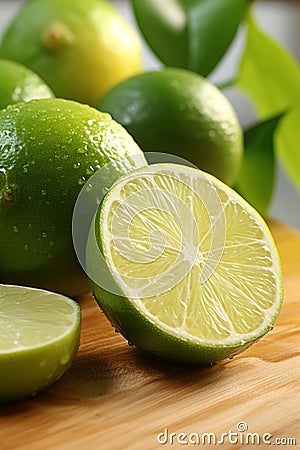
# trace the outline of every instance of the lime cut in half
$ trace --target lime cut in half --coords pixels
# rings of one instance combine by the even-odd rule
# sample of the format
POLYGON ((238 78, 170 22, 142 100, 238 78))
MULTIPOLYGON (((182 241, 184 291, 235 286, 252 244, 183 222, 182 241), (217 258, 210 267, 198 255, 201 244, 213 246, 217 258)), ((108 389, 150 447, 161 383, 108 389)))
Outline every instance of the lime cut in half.
POLYGON ((6 402, 23 399, 34 395, 60 378, 71 365, 78 348, 80 339, 80 328, 81 316, 79 304, 72 300, 61 295, 33 288, 9 285, 0 285, 0 402, 6 402))
POLYGON ((243 351, 272 329, 281 307, 283 294, 281 267, 276 247, 268 227, 258 213, 233 190, 212 176, 194 168, 173 164, 156 164, 133 172, 119 180, 110 190, 99 207, 94 223, 94 234, 98 249, 98 261, 99 271, 95 270, 95 245, 87 245, 87 260, 89 264, 92 290, 100 306, 111 322, 131 343, 164 359, 206 365, 237 354, 243 351))

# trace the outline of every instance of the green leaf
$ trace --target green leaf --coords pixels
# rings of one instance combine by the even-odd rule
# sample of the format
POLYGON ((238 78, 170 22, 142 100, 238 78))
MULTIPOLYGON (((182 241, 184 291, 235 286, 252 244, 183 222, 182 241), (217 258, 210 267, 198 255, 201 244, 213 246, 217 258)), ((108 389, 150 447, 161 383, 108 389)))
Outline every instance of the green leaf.
POLYGON ((261 30, 255 22, 250 10, 247 16, 247 35, 246 44, 240 66, 236 84, 249 95, 262 118, 270 117, 285 111, 294 104, 300 101, 300 66, 287 49, 278 43, 261 30))
POLYGON ((246 0, 183 0, 188 19, 189 57, 189 64, 188 68, 206 76, 214 69, 225 53, 230 45, 237 31, 245 10, 246 0))
POLYGON ((274 132, 282 116, 279 116, 260 123, 245 131, 244 136, 245 148, 244 157, 236 184, 235 188, 248 202, 262 214, 266 213, 272 198, 275 174, 275 164, 273 138, 274 132))
POLYGON ((281 161, 286 172, 295 186, 300 191, 300 120, 300 105, 298 107, 286 114, 280 123, 275 135, 275 144, 276 152, 281 161))
POLYGON ((137 22, 142 33, 147 43, 156 55, 165 65, 184 68, 188 67, 188 44, 187 21, 186 13, 181 0, 131 0, 137 22))
POLYGON ((211 72, 224 55, 235 35, 244 12, 247 0, 137 0, 131 0, 137 21, 145 39, 156 55, 165 65, 189 69, 206 76, 211 72))

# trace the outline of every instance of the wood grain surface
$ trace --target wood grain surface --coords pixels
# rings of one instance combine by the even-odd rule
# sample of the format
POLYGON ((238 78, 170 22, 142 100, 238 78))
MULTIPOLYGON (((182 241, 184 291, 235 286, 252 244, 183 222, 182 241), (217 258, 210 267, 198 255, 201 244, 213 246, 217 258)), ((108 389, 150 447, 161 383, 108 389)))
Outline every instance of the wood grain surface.
MULTIPOLYGON (((90 295, 80 299, 83 313, 82 336, 80 350, 72 368, 60 381, 31 400, 0 407, 0 449, 56 450, 81 449, 85 450, 183 448, 262 448, 268 445, 261 440, 266 432, 265 439, 273 446, 280 441, 285 448, 300 448, 300 390, 299 386, 300 358, 300 236, 296 231, 277 223, 270 224, 281 255, 284 275, 285 299, 283 308, 274 330, 240 356, 206 368, 188 367, 158 361, 129 346, 111 327, 90 295), (177 440, 197 442, 194 432, 202 439, 204 433, 214 433, 220 441, 222 433, 230 433, 230 429, 238 435, 231 435, 231 440, 239 439, 236 444, 231 443, 228 436, 223 444, 207 445, 180 444, 177 440), (158 434, 168 430, 168 441, 165 445, 158 443, 158 434), (252 444, 250 433, 256 433, 260 440, 252 444), (237 425, 240 429, 248 427, 246 432, 237 432, 237 425), (170 438, 170 433, 176 433, 176 437, 170 438), (250 443, 245 442, 246 437, 250 443)), ((166 434, 159 437, 162 443, 165 439, 166 434)))

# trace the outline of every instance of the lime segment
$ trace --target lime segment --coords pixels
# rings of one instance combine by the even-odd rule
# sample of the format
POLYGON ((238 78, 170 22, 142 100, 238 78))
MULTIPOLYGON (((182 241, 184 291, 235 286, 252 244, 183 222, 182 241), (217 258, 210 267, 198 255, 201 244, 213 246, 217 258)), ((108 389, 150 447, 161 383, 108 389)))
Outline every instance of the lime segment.
POLYGON ((236 193, 217 179, 196 169, 172 164, 157 164, 137 171, 123 178, 113 186, 100 207, 96 221, 96 233, 108 270, 123 294, 118 296, 116 291, 106 292, 97 281, 92 284, 95 296, 115 327, 119 329, 130 342, 161 357, 179 361, 207 364, 239 353, 272 329, 282 303, 282 278, 279 258, 275 244, 266 224, 256 211, 236 193))
POLYGON ((61 377, 70 366, 78 349, 80 334, 80 307, 76 302, 61 295, 41 290, 24 287, 8 285, 0 285, 0 402, 10 401, 32 396, 61 377))

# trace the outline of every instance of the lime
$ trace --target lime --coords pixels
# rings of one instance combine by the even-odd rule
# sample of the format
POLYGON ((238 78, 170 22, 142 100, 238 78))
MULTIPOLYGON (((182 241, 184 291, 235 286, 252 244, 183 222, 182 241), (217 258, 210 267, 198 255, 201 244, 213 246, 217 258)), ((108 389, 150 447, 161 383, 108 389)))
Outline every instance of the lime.
MULTIPOLYGON (((91 283, 95 297, 115 328, 121 332, 131 344, 165 359, 188 363, 209 364, 240 353, 272 329, 282 304, 282 278, 279 257, 273 240, 266 224, 256 211, 229 187, 212 176, 193 168, 170 164, 158 164, 138 170, 122 178, 112 187, 100 206, 95 221, 95 233, 106 267, 100 264, 102 279, 94 277, 91 283), (103 277, 104 268, 108 274, 103 277)), ((87 251, 87 257, 94 266, 94 253, 87 251)))
POLYGON ((0 267, 0 282, 38 287, 76 297, 88 289, 87 279, 77 260, 72 241, 72 215, 76 199, 83 186, 92 174, 107 163, 114 162, 115 173, 107 183, 112 183, 119 176, 134 168, 146 164, 143 154, 123 127, 112 120, 110 116, 87 106, 71 101, 59 99, 45 99, 12 105, 0 111, 0 246, 1 250, 0 267), (124 162, 126 156, 131 157, 124 162))
POLYGON ((168 68, 157 72, 150 72, 131 77, 110 90, 102 99, 98 107, 102 111, 109 112, 113 118, 124 126, 144 151, 152 152, 157 151, 174 154, 190 161, 203 170, 212 174, 228 184, 232 184, 236 177, 243 154, 242 131, 235 113, 230 103, 216 87, 199 75, 185 70, 168 68))
POLYGON ((48 86, 44 83, 40 77, 27 68, 15 62, 6 60, 0 59, 0 109, 5 108, 7 105, 22 102, 27 102, 34 99, 48 98, 52 98, 53 94, 48 86))
POLYGON ((6 402, 25 398, 34 395, 60 378, 70 367, 78 349, 80 337, 80 307, 76 302, 61 295, 41 290, 11 285, 0 285, 0 395, 0 402, 6 402))
POLYGON ((67 98, 94 105, 108 89, 124 79, 142 71, 141 46, 137 33, 125 20, 116 7, 106 0, 33 0, 25 3, 6 31, 4 35, 0 52, 1 56, 21 63, 30 68, 42 77, 58 97, 67 98))

